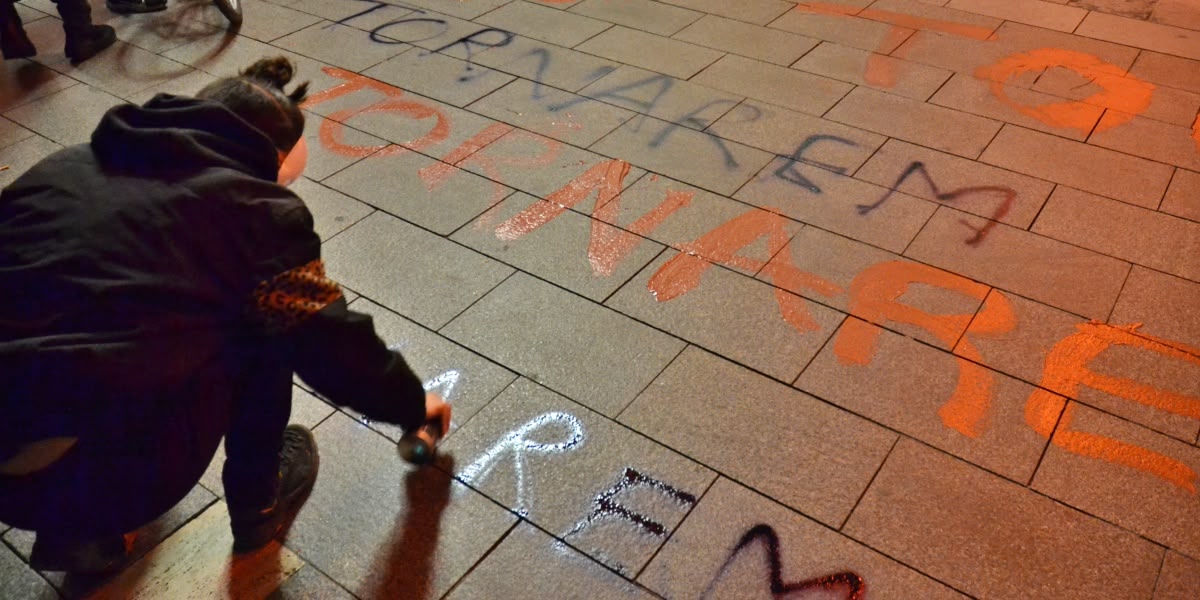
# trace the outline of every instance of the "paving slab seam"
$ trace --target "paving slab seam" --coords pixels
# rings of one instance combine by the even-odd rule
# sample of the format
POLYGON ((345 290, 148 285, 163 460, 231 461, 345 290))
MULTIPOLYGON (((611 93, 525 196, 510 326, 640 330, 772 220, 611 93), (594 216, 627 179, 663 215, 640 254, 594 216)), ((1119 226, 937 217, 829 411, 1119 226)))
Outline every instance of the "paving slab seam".
POLYGON ((877 467, 866 485, 841 523, 836 527, 836 531, 842 535, 846 535, 845 528, 850 519, 861 503, 867 492, 872 486, 882 470, 888 459, 892 454, 902 437, 906 437, 902 432, 897 437, 892 443, 888 451, 877 467))
MULTIPOLYGON (((522 518, 518 518, 480 557, 480 558, 471 565, 466 572, 455 581, 440 598, 444 600, 450 596, 471 574, 478 567, 498 548, 505 539, 524 522, 533 525, 522 518)), ((453 481, 464 485, 468 485, 454 477, 453 481)))
POLYGON ((662 551, 671 541, 687 520, 716 484, 722 476, 718 474, 705 488, 701 493, 696 496, 696 502, 690 505, 684 515, 675 527, 669 530, 666 537, 663 541, 645 561, 643 565, 636 573, 626 578, 637 583, 639 579, 651 565, 662 551))

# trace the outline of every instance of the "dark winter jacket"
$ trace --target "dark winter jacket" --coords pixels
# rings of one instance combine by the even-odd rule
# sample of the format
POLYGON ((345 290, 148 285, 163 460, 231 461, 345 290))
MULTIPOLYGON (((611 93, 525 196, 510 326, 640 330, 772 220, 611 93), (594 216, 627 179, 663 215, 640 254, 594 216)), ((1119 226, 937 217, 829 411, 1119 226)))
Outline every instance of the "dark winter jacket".
POLYGON ((398 354, 388 351, 367 316, 349 311, 337 285, 325 277, 311 215, 299 197, 277 183, 277 152, 266 136, 217 102, 160 94, 143 106, 123 105, 109 110, 93 134, 91 143, 66 148, 41 161, 0 193, 0 462, 29 441, 57 436, 82 437, 98 431, 118 432, 132 420, 155 418, 157 405, 190 393, 208 393, 228 383, 241 357, 232 348, 264 348, 280 353, 305 381, 334 402, 355 408, 370 418, 415 428, 424 418, 423 386, 398 354))

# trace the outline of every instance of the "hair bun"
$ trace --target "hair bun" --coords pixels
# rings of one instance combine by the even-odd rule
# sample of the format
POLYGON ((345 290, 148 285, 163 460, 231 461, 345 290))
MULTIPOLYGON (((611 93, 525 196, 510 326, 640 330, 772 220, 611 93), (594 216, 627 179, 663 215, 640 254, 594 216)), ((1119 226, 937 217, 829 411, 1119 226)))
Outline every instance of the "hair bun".
POLYGON ((281 90, 294 76, 295 68, 291 61, 282 55, 276 57, 260 59, 242 71, 241 76, 257 79, 270 84, 274 87, 281 90))

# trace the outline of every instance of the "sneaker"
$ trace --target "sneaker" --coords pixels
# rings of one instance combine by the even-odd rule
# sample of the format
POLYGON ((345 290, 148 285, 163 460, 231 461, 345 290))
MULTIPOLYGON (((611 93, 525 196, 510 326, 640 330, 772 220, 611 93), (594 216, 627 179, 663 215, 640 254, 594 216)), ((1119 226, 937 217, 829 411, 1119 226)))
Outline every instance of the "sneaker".
POLYGON ((315 482, 319 466, 319 456, 315 440, 311 432, 305 427, 293 424, 284 430, 280 455, 280 480, 277 498, 273 505, 260 511, 242 511, 231 508, 231 523, 233 532, 235 553, 251 552, 279 538, 289 527, 306 500, 315 482))
POLYGON ((82 575, 95 575, 112 573, 121 569, 125 564, 129 550, 128 539, 124 536, 117 536, 100 540, 86 541, 59 539, 38 533, 32 549, 29 564, 33 569, 41 571, 59 571, 82 575))
POLYGON ((147 13, 165 10, 167 5, 167 0, 107 0, 106 5, 109 10, 115 13, 122 14, 147 13))

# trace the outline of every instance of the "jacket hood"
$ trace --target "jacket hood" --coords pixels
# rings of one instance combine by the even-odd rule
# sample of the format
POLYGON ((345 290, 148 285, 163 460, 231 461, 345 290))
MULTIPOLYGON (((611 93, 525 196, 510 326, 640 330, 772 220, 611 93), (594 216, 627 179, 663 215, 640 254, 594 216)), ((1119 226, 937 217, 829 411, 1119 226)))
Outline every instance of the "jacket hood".
POLYGON ((266 180, 275 181, 278 172, 277 151, 267 136, 219 102, 160 93, 143 105, 124 104, 110 109, 92 134, 91 147, 104 168, 145 176, 181 175, 212 167, 235 169, 266 180))

